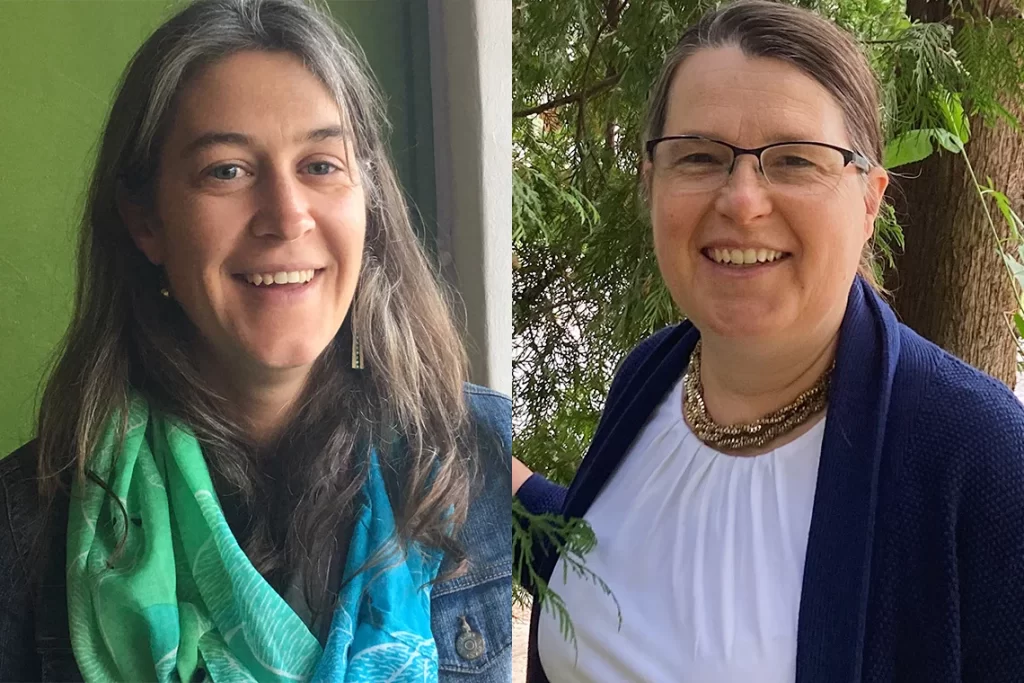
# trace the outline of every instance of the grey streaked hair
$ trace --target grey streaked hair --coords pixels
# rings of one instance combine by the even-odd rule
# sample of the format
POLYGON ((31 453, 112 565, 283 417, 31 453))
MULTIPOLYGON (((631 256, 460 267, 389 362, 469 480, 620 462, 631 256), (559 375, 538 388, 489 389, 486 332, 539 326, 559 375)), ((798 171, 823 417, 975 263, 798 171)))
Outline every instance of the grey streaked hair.
MULTIPOLYGON (((828 91, 842 111, 847 132, 854 149, 864 155, 875 165, 881 165, 883 150, 879 83, 862 49, 852 36, 827 19, 808 9, 774 0, 738 0, 710 10, 685 31, 666 56, 659 75, 651 91, 645 121, 643 142, 662 136, 668 107, 669 94, 675 73, 688 58, 700 50, 736 46, 748 57, 762 57, 782 60, 812 78, 828 91)), ((857 271, 877 290, 882 291, 874 273, 869 240, 857 271)))
POLYGON ((334 555, 336 530, 347 525, 357 504, 370 447, 377 449, 395 501, 397 533, 392 561, 414 543, 445 551, 449 575, 462 570, 465 556, 455 539, 466 515, 475 465, 474 440, 463 392, 467 371, 466 355, 443 291, 417 240, 387 151, 385 111, 360 48, 332 21, 326 7, 299 0, 199 0, 184 7, 146 39, 124 72, 105 128, 81 226, 73 317, 44 389, 38 419, 40 492, 49 502, 64 485, 59 474, 73 466, 81 477, 105 427, 113 416, 127 417, 128 390, 142 391, 153 407, 185 421, 199 437, 225 511, 235 516, 241 544, 257 568, 271 580, 281 580, 298 557, 309 563, 305 591, 314 606, 325 589, 325 569, 334 555), (248 425, 199 373, 193 351, 198 331, 178 305, 159 296, 162 269, 152 265, 134 245, 117 209, 117 196, 150 206, 162 144, 173 119, 177 96, 199 71, 223 57, 248 50, 294 53, 333 95, 350 134, 368 199, 366 239, 355 299, 344 324, 315 364, 291 423, 274 445, 253 443, 248 425), (347 362, 353 329, 359 334, 367 369, 354 372, 347 362))

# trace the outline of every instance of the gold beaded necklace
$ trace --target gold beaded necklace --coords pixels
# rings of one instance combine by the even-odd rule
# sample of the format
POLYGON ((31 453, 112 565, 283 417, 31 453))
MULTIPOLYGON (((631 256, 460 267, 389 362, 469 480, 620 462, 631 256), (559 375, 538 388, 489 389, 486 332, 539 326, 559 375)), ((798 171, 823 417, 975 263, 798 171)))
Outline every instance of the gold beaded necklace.
POLYGON ((720 425, 713 420, 708 413, 703 397, 703 387, 700 379, 701 345, 699 340, 692 353, 689 367, 684 382, 685 393, 684 408, 686 417, 692 430, 701 441, 712 448, 735 450, 753 447, 758 448, 791 431, 825 408, 827 402, 831 376, 835 365, 834 361, 812 387, 798 396, 792 403, 751 423, 734 425, 720 425))

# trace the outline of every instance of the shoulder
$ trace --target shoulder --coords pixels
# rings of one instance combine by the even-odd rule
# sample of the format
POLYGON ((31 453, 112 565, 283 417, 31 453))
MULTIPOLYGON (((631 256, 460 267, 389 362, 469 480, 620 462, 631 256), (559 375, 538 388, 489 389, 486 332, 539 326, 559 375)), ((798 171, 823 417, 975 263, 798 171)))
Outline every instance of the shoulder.
POLYGON ((1024 651, 1006 647, 1006 643, 1020 643, 1024 635, 1024 414, 1024 405, 1006 386, 911 333, 904 333, 901 348, 909 341, 907 390, 919 393, 908 455, 912 466, 903 470, 903 481, 915 481, 919 493, 917 501, 930 501, 923 516, 928 524, 939 525, 944 538, 955 543, 958 606, 964 647, 964 680, 1013 679, 1024 664, 1024 651))
POLYGON ((511 421, 512 403, 510 397, 497 391, 477 385, 466 383, 464 387, 464 393, 471 420, 479 435, 489 437, 496 442, 497 446, 511 453, 511 421))
POLYGON ((467 401, 471 424, 475 433, 474 446, 480 480, 470 512, 478 521, 482 516, 490 522, 507 525, 510 518, 510 496, 512 437, 511 430, 511 399, 497 391, 466 383, 464 391, 467 401))
POLYGON ((432 590, 431 619, 439 656, 440 680, 461 680, 460 675, 473 674, 476 681, 509 680, 511 673, 511 500, 510 492, 511 450, 511 400, 500 392, 467 383, 464 390, 471 420, 476 432, 481 479, 474 493, 466 522, 460 533, 460 540, 466 550, 470 565, 466 574, 438 583, 432 590), (459 644, 463 629, 463 618, 483 639, 483 651, 468 654, 459 644))
POLYGON ((644 363, 653 357, 663 356, 667 350, 673 348, 680 340, 682 334, 691 329, 692 325, 686 322, 682 322, 665 327, 640 341, 621 361, 615 372, 615 378, 632 376, 644 363))
POLYGON ((37 440, 31 440, 0 460, 0 481, 10 481, 11 476, 20 480, 24 478, 35 479, 37 440))
POLYGON ((665 327, 642 340, 624 357, 615 370, 608 392, 605 404, 605 413, 613 412, 617 404, 635 390, 633 380, 644 376, 647 369, 656 367, 661 361, 679 349, 681 345, 692 342, 687 339, 687 334, 696 330, 691 323, 686 321, 665 327))
POLYGON ((0 513, 4 518, 4 524, 0 525, 0 535, 7 531, 8 541, 20 549, 24 549, 41 516, 36 470, 36 441, 33 440, 0 460, 0 513))
POLYGON ((1000 515, 1013 514, 1020 529, 1024 534, 1024 405, 1005 385, 907 330, 902 334, 899 373, 905 394, 917 396, 910 436, 913 461, 945 479, 954 482, 964 512, 977 511, 987 516, 986 508, 1000 515), (941 475, 933 469, 941 467, 941 475))
POLYGON ((40 666, 35 647, 36 625, 34 616, 33 601, 36 592, 34 583, 39 571, 29 571, 30 563, 28 556, 41 527, 42 517, 39 507, 35 473, 35 443, 31 442, 0 460, 0 563, 0 680, 40 680, 40 666))
POLYGON ((500 490, 492 493, 503 495, 508 493, 511 479, 511 461, 512 441, 511 418, 511 400, 508 396, 491 389, 467 383, 464 389, 471 425, 473 429, 478 462, 486 489, 493 489, 498 482, 502 482, 500 490))
POLYGON ((511 414, 511 400, 501 393, 482 387, 467 384, 465 390, 475 437, 472 444, 477 468, 468 517, 462 532, 462 539, 472 564, 489 566, 497 564, 503 567, 511 560, 511 459, 512 455, 511 414))
POLYGON ((952 439, 952 444, 958 446, 976 445, 971 452, 983 447, 1001 458, 1006 457, 1013 461, 1021 460, 1024 455, 1024 405, 1007 386, 950 354, 905 327, 902 332, 898 380, 919 396, 916 413, 917 429, 930 429, 952 439))
POLYGON ((36 474, 35 442, 29 442, 0 461, 0 604, 0 611, 5 612, 13 609, 12 602, 27 585, 31 575, 28 569, 30 558, 43 525, 43 516, 38 494, 36 474))

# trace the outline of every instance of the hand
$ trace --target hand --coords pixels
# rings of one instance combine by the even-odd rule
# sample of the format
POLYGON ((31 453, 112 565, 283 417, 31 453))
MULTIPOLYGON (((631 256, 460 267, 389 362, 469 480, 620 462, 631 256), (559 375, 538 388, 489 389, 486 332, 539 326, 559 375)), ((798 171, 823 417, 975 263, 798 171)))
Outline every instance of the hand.
POLYGON ((512 490, 512 494, 514 497, 521 486, 533 473, 527 466, 513 456, 512 463, 512 472, 511 476, 512 490))

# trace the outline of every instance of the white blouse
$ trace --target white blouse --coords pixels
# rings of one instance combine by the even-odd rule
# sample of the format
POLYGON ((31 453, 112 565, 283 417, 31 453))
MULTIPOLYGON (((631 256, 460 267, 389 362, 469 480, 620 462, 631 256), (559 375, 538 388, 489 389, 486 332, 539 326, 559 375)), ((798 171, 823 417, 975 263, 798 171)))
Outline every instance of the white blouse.
POLYGON ((563 598, 577 638, 577 649, 561 635, 557 619, 545 608, 539 623, 538 648, 544 670, 551 683, 577 682, 794 683, 797 625, 803 571, 825 420, 789 444, 754 458, 721 454, 701 443, 689 429, 682 415, 683 384, 681 380, 652 416, 618 468, 585 515, 597 538, 597 547, 585 557, 587 568, 607 583, 621 610, 621 630, 615 602, 590 580, 570 572, 563 583, 563 561, 556 564, 549 586, 563 598))

